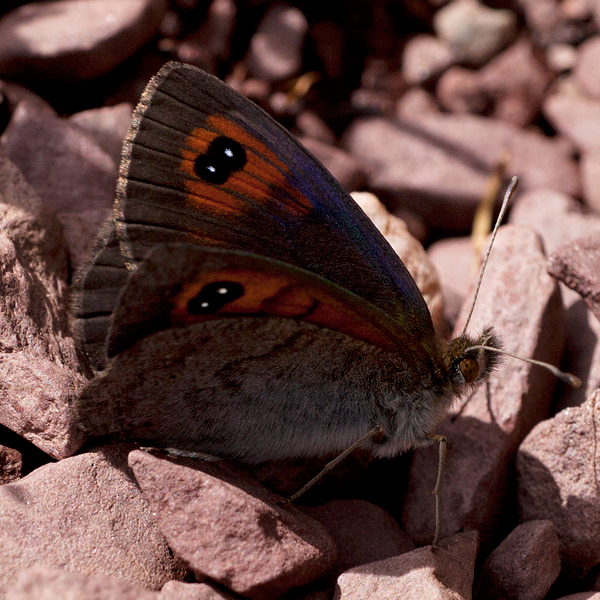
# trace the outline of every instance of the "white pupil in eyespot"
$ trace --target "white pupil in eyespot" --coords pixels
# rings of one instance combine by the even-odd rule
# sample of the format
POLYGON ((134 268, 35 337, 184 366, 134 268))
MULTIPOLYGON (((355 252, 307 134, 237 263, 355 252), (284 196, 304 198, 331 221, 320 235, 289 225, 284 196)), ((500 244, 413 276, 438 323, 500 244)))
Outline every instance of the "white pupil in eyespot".
POLYGON ((216 172, 216 168, 213 166, 208 166, 207 169, 211 172, 216 172))
POLYGON ((231 158, 232 156, 233 158, 233 152, 230 148, 226 148, 228 149, 225 149, 225 155, 231 158))
POLYGON ((223 295, 228 293, 228 289, 223 287, 224 288, 219 288, 217 291, 217 293, 223 295))
POLYGON ((209 303, 207 302, 202 302, 201 305, 202 308, 207 308, 209 307, 209 303))

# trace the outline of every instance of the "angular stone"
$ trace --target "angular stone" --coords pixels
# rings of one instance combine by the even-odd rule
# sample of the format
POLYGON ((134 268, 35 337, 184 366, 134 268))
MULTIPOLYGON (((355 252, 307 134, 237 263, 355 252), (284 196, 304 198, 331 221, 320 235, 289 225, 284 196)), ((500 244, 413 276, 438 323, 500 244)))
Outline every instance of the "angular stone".
POLYGON ((369 187, 395 212, 400 207, 410 209, 423 218, 427 225, 437 230, 456 233, 470 230, 475 207, 479 204, 489 176, 496 166, 506 148, 510 148, 511 159, 506 171, 520 176, 520 191, 541 188, 577 195, 580 187, 579 172, 571 157, 572 147, 566 140, 546 138, 540 134, 520 130, 504 123, 471 115, 427 115, 400 122, 380 118, 356 119, 344 134, 344 145, 367 171, 369 187))
POLYGON ((329 575, 334 577, 353 567, 378 561, 414 550, 414 543, 391 516, 378 506, 362 500, 339 499, 331 501, 323 505, 314 507, 302 507, 301 510, 322 524, 332 536, 338 551, 337 561, 329 575))
POLYGON ((426 253, 421 244, 408 230, 407 226, 403 220, 391 214, 375 195, 367 192, 353 192, 352 197, 376 226, 403 262, 415 281, 429 308, 435 328, 440 331, 443 326, 443 300, 439 280, 434 266, 428 258, 426 253))
POLYGON ((31 82, 77 81, 94 78, 107 73, 133 54, 156 33, 166 9, 167 0, 87 0, 83 3, 76 0, 60 0, 56 2, 38 2, 21 7, 4 16, 0 21, 0 77, 31 82))
POLYGON ((600 562, 600 496, 598 488, 598 463, 600 459, 597 440, 600 423, 597 406, 600 399, 600 391, 596 390, 582 406, 563 410, 551 419, 539 423, 524 440, 519 449, 516 462, 520 521, 524 522, 539 519, 548 519, 552 521, 557 531, 562 562, 560 581, 572 582, 581 580, 590 570, 600 562))
POLYGON ((150 503, 152 511, 173 552, 186 562, 197 578, 208 577, 231 590, 255 600, 274 598, 291 588, 309 583, 329 570, 335 560, 335 545, 322 526, 293 507, 280 508, 277 497, 237 468, 224 469, 212 463, 186 460, 175 461, 158 458, 141 451, 135 451, 130 454, 129 462, 139 483, 150 503))
POLYGON ((489 8, 475 0, 454 0, 435 13, 433 21, 433 27, 439 37, 448 43, 454 55, 459 61, 478 66, 484 64, 514 39, 517 31, 517 16, 509 10, 496 10, 489 8))
POLYGON ((0 296, 0 349, 2 356, 0 363, 0 422, 55 458, 61 458, 74 452, 83 442, 81 435, 71 429, 71 408, 73 397, 86 380, 69 328, 67 309, 68 300, 67 261, 60 224, 50 210, 44 206, 18 170, 8 159, 0 157, 0 279, 3 292, 0 296))
POLYGON ((0 546, 3 550, 0 565, 0 595, 14 582, 20 569, 40 565, 60 568, 85 575, 104 575, 120 578, 130 583, 157 590, 168 580, 184 578, 185 570, 180 562, 173 558, 164 538, 156 526, 146 500, 133 481, 133 476, 126 463, 126 457, 132 445, 116 445, 105 447, 51 464, 44 465, 17 482, 0 486, 0 546))
POLYGON ((302 50, 308 26, 306 18, 298 8, 283 5, 269 7, 250 42, 248 63, 253 76, 271 81, 278 81, 292 76, 299 71, 302 61, 302 50))
POLYGON ((600 213, 600 147, 583 152, 580 160, 581 176, 582 180, 583 194, 586 205, 597 213, 600 213))
MULTIPOLYGON (((587 210, 578 202, 563 194, 541 189, 526 193, 518 197, 511 211, 510 222, 530 227, 536 230, 542 237, 546 251, 550 255, 563 245, 581 238, 600 233, 600 216, 587 210)), ((580 406, 600 382, 600 324, 594 316, 589 313, 579 295, 561 284, 564 304, 567 310, 567 338, 561 368, 578 376, 583 381, 583 386, 577 389, 561 382, 558 383, 555 398, 558 410, 567 406, 580 406)))
POLYGON ((577 292, 600 321, 600 231, 594 234, 563 246, 550 256, 548 263, 548 270, 550 274, 559 279, 569 287, 577 292))
POLYGON ((16 582, 7 593, 7 597, 11 600, 54 600, 58 599, 97 600, 162 600, 160 593, 118 579, 96 575, 88 576, 43 566, 21 569, 16 582))
POLYGON ((526 522, 516 527, 489 556, 484 564, 475 597, 482 600, 503 600, 508 597, 517 600, 535 600, 544 598, 560 573, 561 563, 557 534, 552 522, 547 520, 526 522))
MULTIPOLYGON (((446 435, 448 439, 447 455, 442 496, 442 536, 451 535, 461 530, 473 528, 480 532, 483 548, 503 530, 507 510, 510 514, 509 495, 512 466, 519 443, 537 422, 547 417, 556 378, 546 370, 508 357, 502 357, 488 384, 478 389, 455 419, 449 418, 433 432, 446 435)), ((487 327, 493 326, 505 349, 516 355, 558 364, 562 353, 565 335, 565 316, 557 283, 546 271, 546 261, 539 236, 525 227, 505 226, 500 228, 488 265, 468 331, 477 334, 487 327)), ((419 448, 413 453, 408 492, 403 509, 402 526, 418 545, 433 540, 435 520, 432 492, 435 486, 438 468, 438 446, 419 448)), ((455 329, 455 335, 460 333, 471 303, 467 300, 455 329)))
POLYGON ((430 546, 420 548, 385 560, 356 567, 342 574, 338 579, 334 600, 412 600, 416 598, 427 598, 443 600, 470 600, 472 596, 472 588, 478 545, 477 531, 459 534, 441 541, 437 549, 433 552, 430 546))

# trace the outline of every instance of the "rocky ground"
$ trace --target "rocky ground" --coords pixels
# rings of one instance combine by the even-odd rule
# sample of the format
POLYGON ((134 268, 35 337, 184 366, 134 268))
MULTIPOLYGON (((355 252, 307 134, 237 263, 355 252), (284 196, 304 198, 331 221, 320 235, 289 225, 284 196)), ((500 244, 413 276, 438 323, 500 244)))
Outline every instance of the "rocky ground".
POLYGON ((600 380, 600 5, 594 0, 502 0, 485 5, 473 0, 390 0, 284 4, 255 0, 66 0, 31 3, 8 0, 0 8, 0 394, 0 597, 15 599, 197 599, 238 598, 294 600, 428 598, 600 599, 600 507, 597 390, 600 380), (467 315, 480 249, 468 234, 476 212, 496 173, 502 186, 515 173, 521 180, 506 223, 500 230, 469 329, 477 331, 492 323, 509 352, 554 363, 582 378, 583 386, 575 390, 539 368, 507 357, 490 382, 438 428, 449 440, 443 494, 443 538, 437 551, 432 550, 437 449, 421 448, 397 459, 372 461, 363 451, 355 452, 294 507, 280 507, 279 500, 319 470, 317 462, 260 465, 252 470, 226 461, 200 463, 143 452, 128 443, 96 446, 73 431, 70 405, 89 377, 71 334, 68 310, 69 284, 113 202, 121 146, 135 103, 149 78, 170 59, 189 62, 219 76, 273 114, 297 136, 355 196, 411 270, 423 292, 440 334, 459 330, 467 315))

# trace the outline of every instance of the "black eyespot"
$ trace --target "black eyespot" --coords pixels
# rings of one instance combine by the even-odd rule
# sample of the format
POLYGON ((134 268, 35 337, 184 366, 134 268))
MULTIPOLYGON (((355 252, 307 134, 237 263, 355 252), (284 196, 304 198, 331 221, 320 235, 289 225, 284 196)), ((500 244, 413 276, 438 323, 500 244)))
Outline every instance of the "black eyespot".
POLYGON ((198 156, 195 161, 194 167, 196 175, 208 183, 221 184, 225 183, 232 173, 237 170, 243 168, 246 163, 246 152, 242 145, 228 137, 223 136, 219 136, 212 141, 205 154, 198 156))
POLYGON ((244 289, 241 284, 234 282, 216 282, 205 285, 198 294, 188 302, 187 308, 190 313, 195 315, 210 314, 219 310, 229 303, 243 295, 244 289))

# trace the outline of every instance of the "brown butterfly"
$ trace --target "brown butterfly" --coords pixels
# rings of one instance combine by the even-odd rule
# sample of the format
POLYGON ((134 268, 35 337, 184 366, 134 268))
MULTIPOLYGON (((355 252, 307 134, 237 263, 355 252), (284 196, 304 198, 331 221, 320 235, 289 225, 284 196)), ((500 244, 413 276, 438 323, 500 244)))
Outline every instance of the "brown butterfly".
POLYGON ((170 62, 151 80, 143 94, 124 145, 113 220, 103 230, 94 255, 75 283, 75 314, 81 343, 98 375, 81 393, 76 408, 81 426, 90 436, 108 434, 149 444, 199 451, 250 462, 338 453, 376 427, 384 434, 368 442, 376 456, 391 456, 421 443, 443 417, 455 398, 487 377, 495 363, 498 341, 488 328, 476 339, 463 335, 448 342, 436 338, 427 305, 408 271, 379 232, 330 174, 286 131, 259 108, 215 78, 191 66, 170 62))

